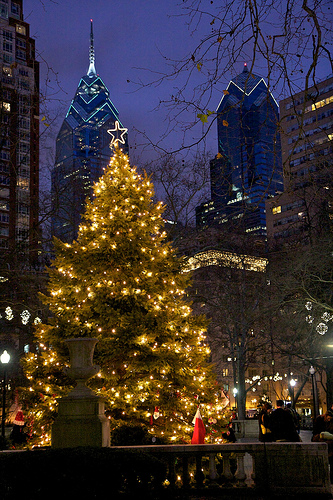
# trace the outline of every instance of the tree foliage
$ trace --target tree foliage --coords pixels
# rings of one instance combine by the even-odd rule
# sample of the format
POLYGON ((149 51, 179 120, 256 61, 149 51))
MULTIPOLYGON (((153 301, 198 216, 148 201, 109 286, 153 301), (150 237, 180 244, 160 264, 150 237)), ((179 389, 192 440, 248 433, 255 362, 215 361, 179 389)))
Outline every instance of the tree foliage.
POLYGON ((211 321, 208 330, 208 338, 212 348, 213 358, 220 381, 230 386, 229 394, 234 387, 238 390, 238 399, 237 406, 239 418, 244 420, 247 396, 261 379, 262 368, 273 378, 276 368, 272 364, 269 322, 265 310, 267 289, 266 272, 267 259, 261 255, 263 251, 263 242, 238 233, 235 225, 230 236, 226 230, 206 230, 201 236, 205 250, 197 252, 187 262, 195 268, 191 293, 195 309, 203 311, 211 321), (255 371, 256 376, 251 383, 248 378, 247 374, 255 371))
POLYGON ((178 155, 174 154, 168 154, 162 155, 155 161, 148 163, 144 166, 145 170, 151 177, 158 195, 165 202, 165 208, 162 216, 173 225, 173 230, 169 231, 173 237, 183 231, 187 228, 195 225, 194 215, 196 207, 209 196, 209 184, 210 178, 209 159, 207 154, 198 152, 191 157, 186 156, 182 158, 178 155))
POLYGON ((314 365, 321 374, 323 387, 327 394, 327 403, 329 408, 333 401, 332 388, 333 381, 332 374, 333 317, 332 298, 333 283, 332 264, 332 235, 328 232, 311 245, 305 248, 299 248, 292 252, 282 252, 272 256, 270 269, 271 289, 270 313, 274 320, 278 333, 274 340, 276 348, 280 354, 289 357, 290 363, 303 365, 303 373, 307 376, 310 365, 314 365))
MULTIPOLYGON (((68 362, 64 340, 75 337, 95 337, 99 339, 95 352, 95 360, 101 368, 99 376, 92 379, 91 384, 107 401, 107 411, 113 426, 125 422, 151 424, 151 432, 174 441, 185 440, 192 431, 191 423, 198 402, 216 406, 215 377, 208 362, 209 348, 205 341, 206 319, 202 316, 194 316, 189 302, 186 298, 186 289, 189 283, 187 274, 182 273, 182 260, 167 241, 163 225, 163 204, 153 202, 153 186, 147 175, 140 176, 120 150, 116 150, 108 168, 95 186, 93 200, 88 202, 77 240, 70 244, 55 240, 56 257, 49 271, 50 277, 48 292, 43 298, 53 314, 49 324, 40 324, 36 332, 39 345, 39 353, 27 355, 25 366, 31 385, 30 392, 39 395, 49 382, 56 365, 62 367, 68 362)), ((35 413, 42 412, 43 397, 31 410, 35 413)), ((53 395, 52 405, 57 391, 55 384, 47 391, 53 395)))

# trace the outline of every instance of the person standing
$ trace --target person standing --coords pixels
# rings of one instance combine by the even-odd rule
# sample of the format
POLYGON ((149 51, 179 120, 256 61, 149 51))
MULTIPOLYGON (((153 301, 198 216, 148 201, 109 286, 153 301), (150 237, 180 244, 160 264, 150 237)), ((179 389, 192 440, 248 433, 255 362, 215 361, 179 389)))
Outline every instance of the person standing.
POLYGON ((324 415, 319 415, 315 420, 313 426, 313 431, 312 442, 326 442, 328 445, 328 453, 330 468, 330 480, 333 485, 333 409, 329 409, 324 415))
POLYGON ((269 402, 265 402, 262 407, 262 408, 259 413, 258 419, 259 425, 259 441, 264 442, 271 442, 273 439, 271 428, 270 418, 272 410, 272 406, 269 402))
POLYGON ((282 441, 293 442, 297 442, 300 440, 294 422, 293 418, 290 412, 285 410, 284 406, 284 402, 281 400, 276 400, 276 409, 272 412, 270 424, 271 424, 271 429, 273 436, 273 441, 281 442, 282 441))
POLYGON ((287 403, 286 408, 286 410, 290 412, 293 418, 297 433, 300 434, 300 430, 301 418, 297 411, 296 411, 294 407, 293 409, 291 403, 287 403))
POLYGON ((319 439, 322 439, 321 433, 326 432, 327 433, 333 434, 333 412, 332 410, 328 410, 324 415, 319 415, 315 420, 313 426, 313 434, 312 441, 319 441, 319 439))

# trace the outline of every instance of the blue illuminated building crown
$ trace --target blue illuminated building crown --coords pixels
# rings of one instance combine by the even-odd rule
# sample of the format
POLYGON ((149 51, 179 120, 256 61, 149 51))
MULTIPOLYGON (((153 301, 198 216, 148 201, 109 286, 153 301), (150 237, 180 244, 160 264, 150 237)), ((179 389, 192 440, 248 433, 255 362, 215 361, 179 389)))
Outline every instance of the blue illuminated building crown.
POLYGON ((211 161, 210 167, 211 187, 211 200, 196 208, 197 226, 225 224, 225 222, 238 221, 245 231, 250 233, 266 235, 266 225, 265 200, 268 196, 273 195, 282 190, 282 169, 280 137, 278 128, 279 114, 278 105, 263 78, 249 72, 246 64, 242 73, 231 80, 217 108, 218 153, 215 159, 211 161))
POLYGON ((65 119, 66 123, 73 129, 86 124, 100 127, 112 118, 114 122, 119 120, 119 113, 109 97, 109 92, 101 78, 97 75, 86 76, 81 78, 74 98, 71 103, 65 119))
POLYGON ((120 129, 124 142, 121 146, 124 151, 128 153, 128 137, 119 119, 119 113, 110 98, 108 89, 95 69, 95 59, 93 29, 91 20, 89 56, 89 66, 87 74, 81 78, 75 94, 59 132, 56 141, 56 161, 52 173, 52 187, 51 185, 53 211, 52 228, 52 233, 63 241, 70 242, 75 239, 87 197, 91 194, 93 183, 99 179, 109 162, 111 153, 110 146, 111 137, 107 130, 120 129), (114 125, 118 122, 119 126, 114 125))

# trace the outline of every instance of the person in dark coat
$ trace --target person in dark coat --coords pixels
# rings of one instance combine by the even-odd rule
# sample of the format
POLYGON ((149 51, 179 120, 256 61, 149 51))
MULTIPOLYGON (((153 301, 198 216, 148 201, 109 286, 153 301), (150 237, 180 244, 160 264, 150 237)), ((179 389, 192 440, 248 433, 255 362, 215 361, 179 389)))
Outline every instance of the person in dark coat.
POLYGON ((328 445, 328 453, 330 468, 330 480, 333 485, 333 409, 329 409, 324 415, 320 415, 314 420, 313 427, 313 431, 312 442, 326 442, 328 445))
POLYGON ((259 413, 258 419, 259 425, 259 441, 264 442, 271 442, 273 438, 271 428, 271 424, 270 419, 272 410, 272 406, 269 402, 265 402, 262 408, 259 413))
POLYGON ((293 409, 291 403, 287 403, 286 406, 286 410, 290 412, 293 418, 297 433, 300 434, 300 430, 301 418, 297 411, 296 411, 294 407, 293 409))
POLYGON ((324 415, 319 415, 315 420, 313 426, 313 436, 312 441, 319 441, 320 435, 323 432, 328 432, 332 434, 333 434, 333 412, 332 410, 328 410, 324 415))
POLYGON ((285 410, 284 406, 284 402, 281 400, 276 400, 276 409, 272 412, 270 424, 271 424, 271 429, 273 436, 273 441, 282 442, 280 441, 294 442, 298 442, 300 439, 295 426, 293 417, 289 411, 285 410))

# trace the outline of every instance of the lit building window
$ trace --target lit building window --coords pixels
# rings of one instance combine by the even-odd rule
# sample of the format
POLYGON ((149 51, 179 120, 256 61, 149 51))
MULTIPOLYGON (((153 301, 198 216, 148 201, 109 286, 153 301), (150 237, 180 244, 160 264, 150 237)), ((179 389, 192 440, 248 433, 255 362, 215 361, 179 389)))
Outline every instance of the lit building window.
POLYGON ((275 214, 281 213, 281 206, 276 206, 278 207, 273 207, 272 209, 272 213, 275 214))
POLYGON ((4 65, 3 70, 3 72, 6 76, 11 77, 12 77, 12 69, 9 67, 5 67, 4 65))
POLYGON ((18 177, 17 182, 17 186, 21 189, 25 190, 29 190, 29 179, 24 178, 22 177, 18 177))
POLYGON ((23 35, 26 35, 26 29, 25 27, 18 24, 16 24, 16 32, 23 35))
POLYGON ((312 111, 316 111, 315 110, 333 102, 333 95, 327 98, 317 102, 305 108, 305 113, 312 111))

